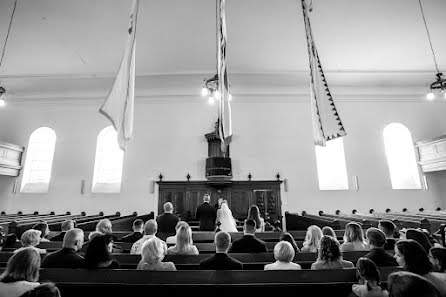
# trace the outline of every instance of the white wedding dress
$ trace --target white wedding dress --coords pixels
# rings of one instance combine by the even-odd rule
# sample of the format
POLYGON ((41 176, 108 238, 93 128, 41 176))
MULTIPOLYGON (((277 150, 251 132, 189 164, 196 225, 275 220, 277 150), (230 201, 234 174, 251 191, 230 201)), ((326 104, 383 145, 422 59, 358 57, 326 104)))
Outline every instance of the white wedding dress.
POLYGON ((217 210, 217 215, 216 222, 220 222, 221 223, 219 227, 220 231, 231 232, 238 232, 236 222, 233 216, 232 217, 232 212, 229 208, 227 204, 228 203, 222 203, 220 209, 217 210))

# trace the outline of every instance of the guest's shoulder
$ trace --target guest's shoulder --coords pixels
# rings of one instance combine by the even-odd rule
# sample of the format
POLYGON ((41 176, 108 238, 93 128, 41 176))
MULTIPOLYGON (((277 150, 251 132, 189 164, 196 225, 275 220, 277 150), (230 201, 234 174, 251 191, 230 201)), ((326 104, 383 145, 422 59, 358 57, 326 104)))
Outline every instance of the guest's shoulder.
POLYGON ((351 261, 345 260, 341 260, 341 263, 344 268, 350 267, 354 267, 354 265, 351 261))

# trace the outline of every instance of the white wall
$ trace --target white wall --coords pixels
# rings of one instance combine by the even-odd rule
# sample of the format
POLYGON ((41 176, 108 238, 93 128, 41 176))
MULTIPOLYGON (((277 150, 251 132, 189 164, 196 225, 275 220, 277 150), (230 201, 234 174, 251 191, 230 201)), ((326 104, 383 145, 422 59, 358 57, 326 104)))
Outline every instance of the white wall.
MULTIPOLYGON (((446 207, 446 175, 440 173, 428 175, 430 190, 392 190, 382 142, 382 129, 390 122, 401 122, 409 128, 415 141, 446 134, 446 104, 408 100, 382 102, 378 100, 364 100, 360 97, 345 101, 340 95, 336 104, 348 134, 344 139, 347 167, 351 189, 347 191, 319 191, 318 187, 314 147, 312 143, 311 117, 309 103, 305 100, 294 100, 293 96, 273 95, 263 95, 257 98, 253 96, 235 96, 232 109, 234 137, 231 146, 234 180, 246 180, 250 171, 254 180, 274 179, 277 172, 284 178, 288 179, 288 192, 282 192, 283 207, 292 212, 311 211, 309 212, 339 210, 349 212, 354 208, 364 212, 371 208, 382 210, 388 208, 400 210, 405 206, 409 209, 446 207), (359 191, 354 191, 351 179, 353 175, 359 176, 359 191)), ((58 213, 68 211, 75 213, 82 211, 92 214, 101 211, 108 213, 119 211, 124 214, 133 212, 144 213, 155 210, 157 193, 149 193, 149 180, 157 180, 158 173, 162 172, 165 180, 184 180, 188 172, 194 180, 204 180, 207 145, 204 135, 213 129, 216 115, 216 106, 210 106, 200 98, 139 98, 135 105, 134 140, 130 143, 124 158, 123 184, 120 194, 91 194, 91 182, 93 174, 96 138, 100 130, 109 123, 97 112, 100 102, 67 100, 34 103, 30 102, 10 103, 7 108, 0 110, 0 140, 27 146, 28 138, 33 130, 41 126, 49 126, 57 132, 57 139, 49 194, 12 194, 14 178, 0 175, 0 209, 12 213, 20 210, 26 213, 37 210, 42 213, 54 210, 58 213), (87 191, 85 195, 80 195, 81 179, 87 180, 87 191)))

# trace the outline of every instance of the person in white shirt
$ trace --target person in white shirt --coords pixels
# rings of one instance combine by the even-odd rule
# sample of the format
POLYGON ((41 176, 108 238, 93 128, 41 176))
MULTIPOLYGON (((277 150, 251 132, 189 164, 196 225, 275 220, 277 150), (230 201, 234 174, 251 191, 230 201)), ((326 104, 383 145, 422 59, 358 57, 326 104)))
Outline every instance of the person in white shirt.
POLYGON ((291 262, 294 258, 295 254, 294 249, 290 243, 286 241, 280 241, 275 245, 274 250, 274 257, 276 260, 276 262, 269 264, 265 265, 264 270, 300 270, 301 266, 299 264, 291 262))
POLYGON ((146 222, 144 226, 144 236, 133 244, 130 251, 130 254, 141 254, 142 245, 148 240, 154 237, 157 232, 157 226, 158 228, 157 222, 153 219, 151 219, 146 222))

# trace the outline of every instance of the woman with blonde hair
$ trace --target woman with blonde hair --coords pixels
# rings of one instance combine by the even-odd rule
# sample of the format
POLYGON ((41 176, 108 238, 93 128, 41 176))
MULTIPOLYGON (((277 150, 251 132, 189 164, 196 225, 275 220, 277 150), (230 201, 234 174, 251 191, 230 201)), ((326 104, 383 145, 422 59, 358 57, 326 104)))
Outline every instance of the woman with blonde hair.
MULTIPOLYGON (((177 236, 178 235, 176 234, 175 235, 167 237, 165 242, 167 243, 165 244, 176 244, 176 240, 177 236)), ((178 221, 178 222, 175 227, 176 233, 179 231, 178 230, 179 228, 184 225, 185 226, 189 226, 189 224, 185 221, 178 221)))
POLYGON ((166 254, 167 248, 166 243, 157 237, 153 237, 145 242, 142 247, 142 251, 141 254, 142 258, 137 267, 138 270, 145 270, 168 271, 176 271, 176 268, 173 262, 162 262, 166 254))
POLYGON ((297 263, 293 263, 292 260, 294 259, 295 253, 293 246, 289 242, 285 241, 280 241, 275 245, 274 250, 274 257, 276 261, 275 263, 268 264, 264 266, 264 270, 300 270, 301 266, 297 263))
POLYGON ((16 253, 26 248, 30 247, 34 249, 39 253, 41 254, 45 254, 47 253, 46 249, 37 248, 41 241, 41 231, 32 229, 29 229, 23 233, 21 237, 21 241, 22 247, 15 250, 14 249, 14 253, 16 253))
POLYGON ((363 232, 361 226, 357 223, 351 222, 346 225, 346 227, 343 240, 344 240, 344 243, 340 246, 341 252, 358 251, 365 251, 370 250, 370 249, 367 243, 365 242, 363 232))
POLYGON ((27 292, 40 285, 38 281, 39 277, 39 270, 41 262, 41 258, 39 254, 35 249, 29 247, 23 249, 16 253, 9 259, 5 270, 0 277, 0 297, 17 297, 27 292))
POLYGON ((307 230, 305 238, 301 252, 306 253, 317 253, 320 247, 320 241, 323 235, 321 230, 320 227, 319 227, 315 225, 311 225, 307 230))
POLYGON ((176 236, 176 244, 173 246, 168 248, 167 250, 167 254, 170 255, 197 255, 200 253, 195 245, 193 245, 192 236, 192 231, 190 227, 185 225, 181 225, 177 231, 176 236))
POLYGON ((260 216, 260 212, 258 207, 256 206, 258 205, 253 205, 249 208, 248 212, 248 216, 247 219, 253 219, 256 223, 256 232, 264 232, 265 230, 265 223, 264 219, 260 216))

